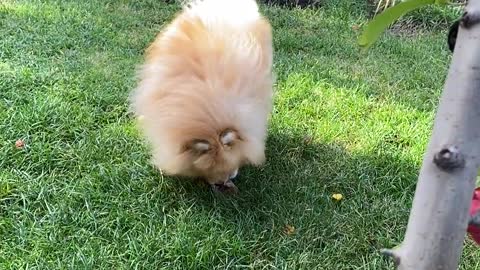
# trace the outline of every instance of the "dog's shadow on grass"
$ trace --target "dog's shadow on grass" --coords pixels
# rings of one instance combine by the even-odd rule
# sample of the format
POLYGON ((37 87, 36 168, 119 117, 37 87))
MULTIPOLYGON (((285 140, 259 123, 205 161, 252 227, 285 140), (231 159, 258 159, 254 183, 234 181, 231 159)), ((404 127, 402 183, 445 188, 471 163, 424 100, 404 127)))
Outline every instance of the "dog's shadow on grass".
POLYGON ((218 194, 208 190, 208 186, 186 181, 179 181, 178 185, 196 204, 217 212, 220 217, 240 223, 242 219, 252 219, 260 225, 268 226, 272 222, 287 222, 292 219, 306 218, 322 223, 322 219, 332 217, 339 211, 346 213, 361 213, 362 209, 368 214, 376 215, 391 214, 395 216, 408 215, 408 209, 404 206, 410 202, 414 189, 419 164, 391 155, 390 147, 399 147, 398 142, 388 140, 368 154, 352 154, 339 144, 321 144, 315 138, 299 135, 277 134, 270 134, 267 144, 267 163, 261 168, 244 167, 235 183, 241 192, 234 196, 218 194), (338 192, 345 199, 339 202, 331 197, 338 192), (386 201, 390 203, 391 207, 397 206, 401 208, 391 211, 386 210, 389 206, 386 201))

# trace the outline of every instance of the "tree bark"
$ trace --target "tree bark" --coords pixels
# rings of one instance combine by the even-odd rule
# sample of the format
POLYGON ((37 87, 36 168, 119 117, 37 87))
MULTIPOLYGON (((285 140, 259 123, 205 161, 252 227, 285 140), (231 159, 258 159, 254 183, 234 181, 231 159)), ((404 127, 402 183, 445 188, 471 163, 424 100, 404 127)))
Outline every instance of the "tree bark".
POLYGON ((469 207, 475 185, 475 181, 480 162, 480 27, 478 23, 480 16, 480 0, 469 0, 458 34, 455 49, 434 123, 432 135, 426 152, 420 172, 405 237, 401 245, 391 250, 383 250, 384 253, 393 257, 399 270, 414 270, 457 269, 467 228, 469 207))

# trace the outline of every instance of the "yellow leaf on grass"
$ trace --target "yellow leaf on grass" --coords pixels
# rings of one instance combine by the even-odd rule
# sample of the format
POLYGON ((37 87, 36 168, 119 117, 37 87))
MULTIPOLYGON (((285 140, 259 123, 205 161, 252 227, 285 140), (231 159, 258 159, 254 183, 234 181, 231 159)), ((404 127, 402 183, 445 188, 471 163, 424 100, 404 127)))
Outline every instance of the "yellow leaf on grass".
POLYGON ((332 197, 334 199, 338 201, 339 201, 343 199, 343 195, 338 193, 337 194, 333 194, 332 197))

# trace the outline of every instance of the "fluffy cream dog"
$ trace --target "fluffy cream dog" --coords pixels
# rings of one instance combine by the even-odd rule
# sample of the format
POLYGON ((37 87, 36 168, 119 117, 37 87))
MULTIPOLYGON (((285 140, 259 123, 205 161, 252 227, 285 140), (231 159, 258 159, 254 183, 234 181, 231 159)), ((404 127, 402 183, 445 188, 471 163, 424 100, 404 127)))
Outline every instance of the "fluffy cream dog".
POLYGON ((230 179, 235 177, 240 167, 247 164, 260 165, 265 161, 265 144, 268 120, 272 105, 272 56, 273 52, 271 27, 268 21, 260 14, 255 0, 199 0, 189 2, 170 24, 163 29, 146 51, 146 58, 139 74, 139 83, 131 97, 132 107, 137 116, 141 117, 140 127, 152 147, 154 165, 167 174, 191 177, 201 177, 213 186, 237 189, 230 179))

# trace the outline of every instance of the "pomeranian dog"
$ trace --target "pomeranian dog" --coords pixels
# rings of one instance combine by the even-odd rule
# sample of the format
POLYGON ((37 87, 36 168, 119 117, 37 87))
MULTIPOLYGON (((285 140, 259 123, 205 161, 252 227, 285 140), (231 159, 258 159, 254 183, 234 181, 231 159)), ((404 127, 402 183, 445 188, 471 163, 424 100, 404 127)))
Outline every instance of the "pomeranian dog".
POLYGON ((131 96, 132 109, 138 118, 141 130, 152 147, 152 160, 155 166, 168 175, 202 178, 214 188, 232 191, 238 190, 231 180, 236 176, 239 168, 248 164, 256 166, 262 165, 265 160, 265 144, 269 116, 272 108, 273 86, 272 62, 273 58, 272 33, 271 26, 267 19, 261 15, 255 0, 193 0, 186 4, 169 25, 163 29, 146 51, 145 62, 139 72, 139 82, 131 96))

